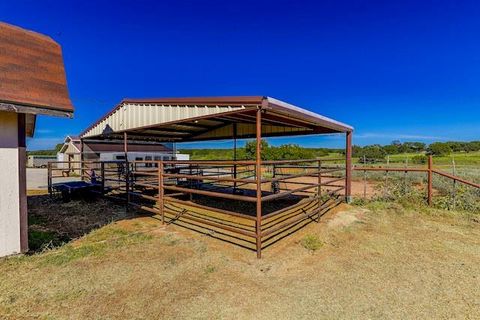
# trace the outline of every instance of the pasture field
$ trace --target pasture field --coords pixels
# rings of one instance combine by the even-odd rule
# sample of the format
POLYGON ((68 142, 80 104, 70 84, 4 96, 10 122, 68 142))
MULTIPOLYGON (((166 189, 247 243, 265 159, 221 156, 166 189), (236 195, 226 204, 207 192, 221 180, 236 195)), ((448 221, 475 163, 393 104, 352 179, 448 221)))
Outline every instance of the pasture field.
MULTIPOLYGON (((434 161, 435 165, 448 166, 452 166, 452 162, 454 159, 457 166, 480 166, 480 151, 478 152, 473 152, 467 153, 463 152, 459 153, 452 153, 451 155, 434 157, 434 161)), ((229 149, 185 149, 179 151, 182 152, 189 153, 191 157, 191 160, 218 160, 233 159, 233 150, 229 149)), ((414 157, 420 155, 417 153, 405 153, 401 154, 389 155, 391 165, 392 164, 404 164, 407 158, 409 164, 412 165, 412 161, 414 157)), ((343 158, 344 154, 337 152, 331 152, 327 155, 321 154, 319 152, 318 157, 325 159, 330 159, 343 158)), ((353 162, 358 164, 359 158, 354 157, 353 162)), ((239 160, 242 156, 241 149, 239 149, 239 160)))
MULTIPOLYGON (((465 153, 453 153, 447 156, 438 156, 434 157, 434 164, 439 165, 446 165, 451 166, 453 161, 455 161, 456 165, 460 165, 471 166, 480 165, 480 152, 475 152, 465 153)), ((413 158, 419 154, 415 153, 404 153, 406 154, 390 155, 390 162, 395 163, 404 163, 407 158, 411 164, 413 158)))
POLYGON ((326 215, 321 222, 312 224, 264 251, 264 258, 258 261, 253 252, 174 225, 162 226, 156 216, 125 215, 123 207, 103 200, 57 203, 39 195, 29 197, 31 230, 48 235, 44 240, 45 249, 33 254, 0 259, 0 319, 297 319, 475 319, 480 313, 480 221, 477 215, 437 210, 421 207, 406 207, 395 203, 375 202, 362 206, 342 206, 326 215), (52 246, 50 238, 63 238, 67 243, 52 246))

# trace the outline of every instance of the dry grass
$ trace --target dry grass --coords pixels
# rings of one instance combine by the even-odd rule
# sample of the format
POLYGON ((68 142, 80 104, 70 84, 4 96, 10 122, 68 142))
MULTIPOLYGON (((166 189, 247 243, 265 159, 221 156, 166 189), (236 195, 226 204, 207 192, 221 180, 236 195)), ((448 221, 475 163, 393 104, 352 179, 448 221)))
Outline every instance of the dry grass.
POLYGON ((164 228, 155 217, 142 217, 114 222, 62 247, 31 256, 14 257, 0 260, 0 319, 260 319, 385 318, 397 319, 417 318, 444 318, 475 319, 480 313, 480 225, 468 219, 439 211, 413 212, 396 205, 372 204, 368 209, 350 208, 328 216, 319 224, 312 224, 291 237, 264 251, 264 259, 256 260, 253 252, 171 225, 164 228), (307 236, 312 237, 324 244, 314 252, 303 247, 302 240, 307 236))

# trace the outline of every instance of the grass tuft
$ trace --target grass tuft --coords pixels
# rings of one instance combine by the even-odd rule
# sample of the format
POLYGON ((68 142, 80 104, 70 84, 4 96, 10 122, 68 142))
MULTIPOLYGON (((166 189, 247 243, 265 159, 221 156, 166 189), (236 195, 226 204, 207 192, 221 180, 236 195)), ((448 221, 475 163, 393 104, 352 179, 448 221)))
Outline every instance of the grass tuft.
POLYGON ((208 274, 214 273, 216 270, 216 268, 215 267, 211 265, 207 265, 205 269, 205 273, 208 274))
POLYGON ((324 244, 323 243, 316 235, 308 234, 310 235, 306 235, 301 241, 301 245, 306 249, 313 252, 318 250, 323 247, 324 244))

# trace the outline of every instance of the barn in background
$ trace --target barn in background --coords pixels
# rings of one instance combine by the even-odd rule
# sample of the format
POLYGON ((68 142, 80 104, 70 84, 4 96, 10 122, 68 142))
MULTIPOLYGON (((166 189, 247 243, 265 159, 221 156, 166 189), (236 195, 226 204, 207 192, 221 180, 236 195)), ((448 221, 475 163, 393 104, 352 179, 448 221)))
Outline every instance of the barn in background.
POLYGON ((37 115, 47 115, 71 118, 74 110, 68 93, 61 49, 60 45, 50 38, 41 34, 0 22, 0 161, 2 170, 0 170, 0 233, 0 256, 4 256, 28 251, 28 231, 26 191, 26 137, 33 137, 37 115))
MULTIPOLYGON (((127 154, 130 161, 137 161, 150 160, 154 161, 163 160, 189 160, 189 154, 179 154, 176 149, 174 143, 158 143, 142 141, 136 141, 129 144, 129 150, 127 154)), ((124 145, 123 141, 114 141, 90 140, 83 143, 84 160, 93 161, 125 161, 124 145)), ((64 143, 57 154, 56 160, 60 162, 57 166, 62 166, 65 170, 63 175, 76 174, 80 174, 80 168, 82 144, 81 139, 75 136, 66 136, 64 143)))

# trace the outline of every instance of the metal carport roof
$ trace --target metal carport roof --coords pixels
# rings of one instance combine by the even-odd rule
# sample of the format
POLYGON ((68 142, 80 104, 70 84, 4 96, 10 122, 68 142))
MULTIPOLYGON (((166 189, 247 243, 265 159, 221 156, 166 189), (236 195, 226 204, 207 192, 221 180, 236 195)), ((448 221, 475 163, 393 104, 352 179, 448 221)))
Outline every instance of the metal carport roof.
POLYGON ((352 127, 342 123, 290 104, 270 97, 256 96, 242 96, 238 97, 161 98, 157 99, 125 99, 121 102, 110 112, 84 131, 79 137, 86 139, 118 139, 123 138, 123 133, 127 131, 129 140, 152 140, 162 142, 182 142, 212 140, 231 139, 236 131, 236 138, 255 138, 255 114, 258 108, 262 108, 262 137, 341 133, 354 131, 352 127))

